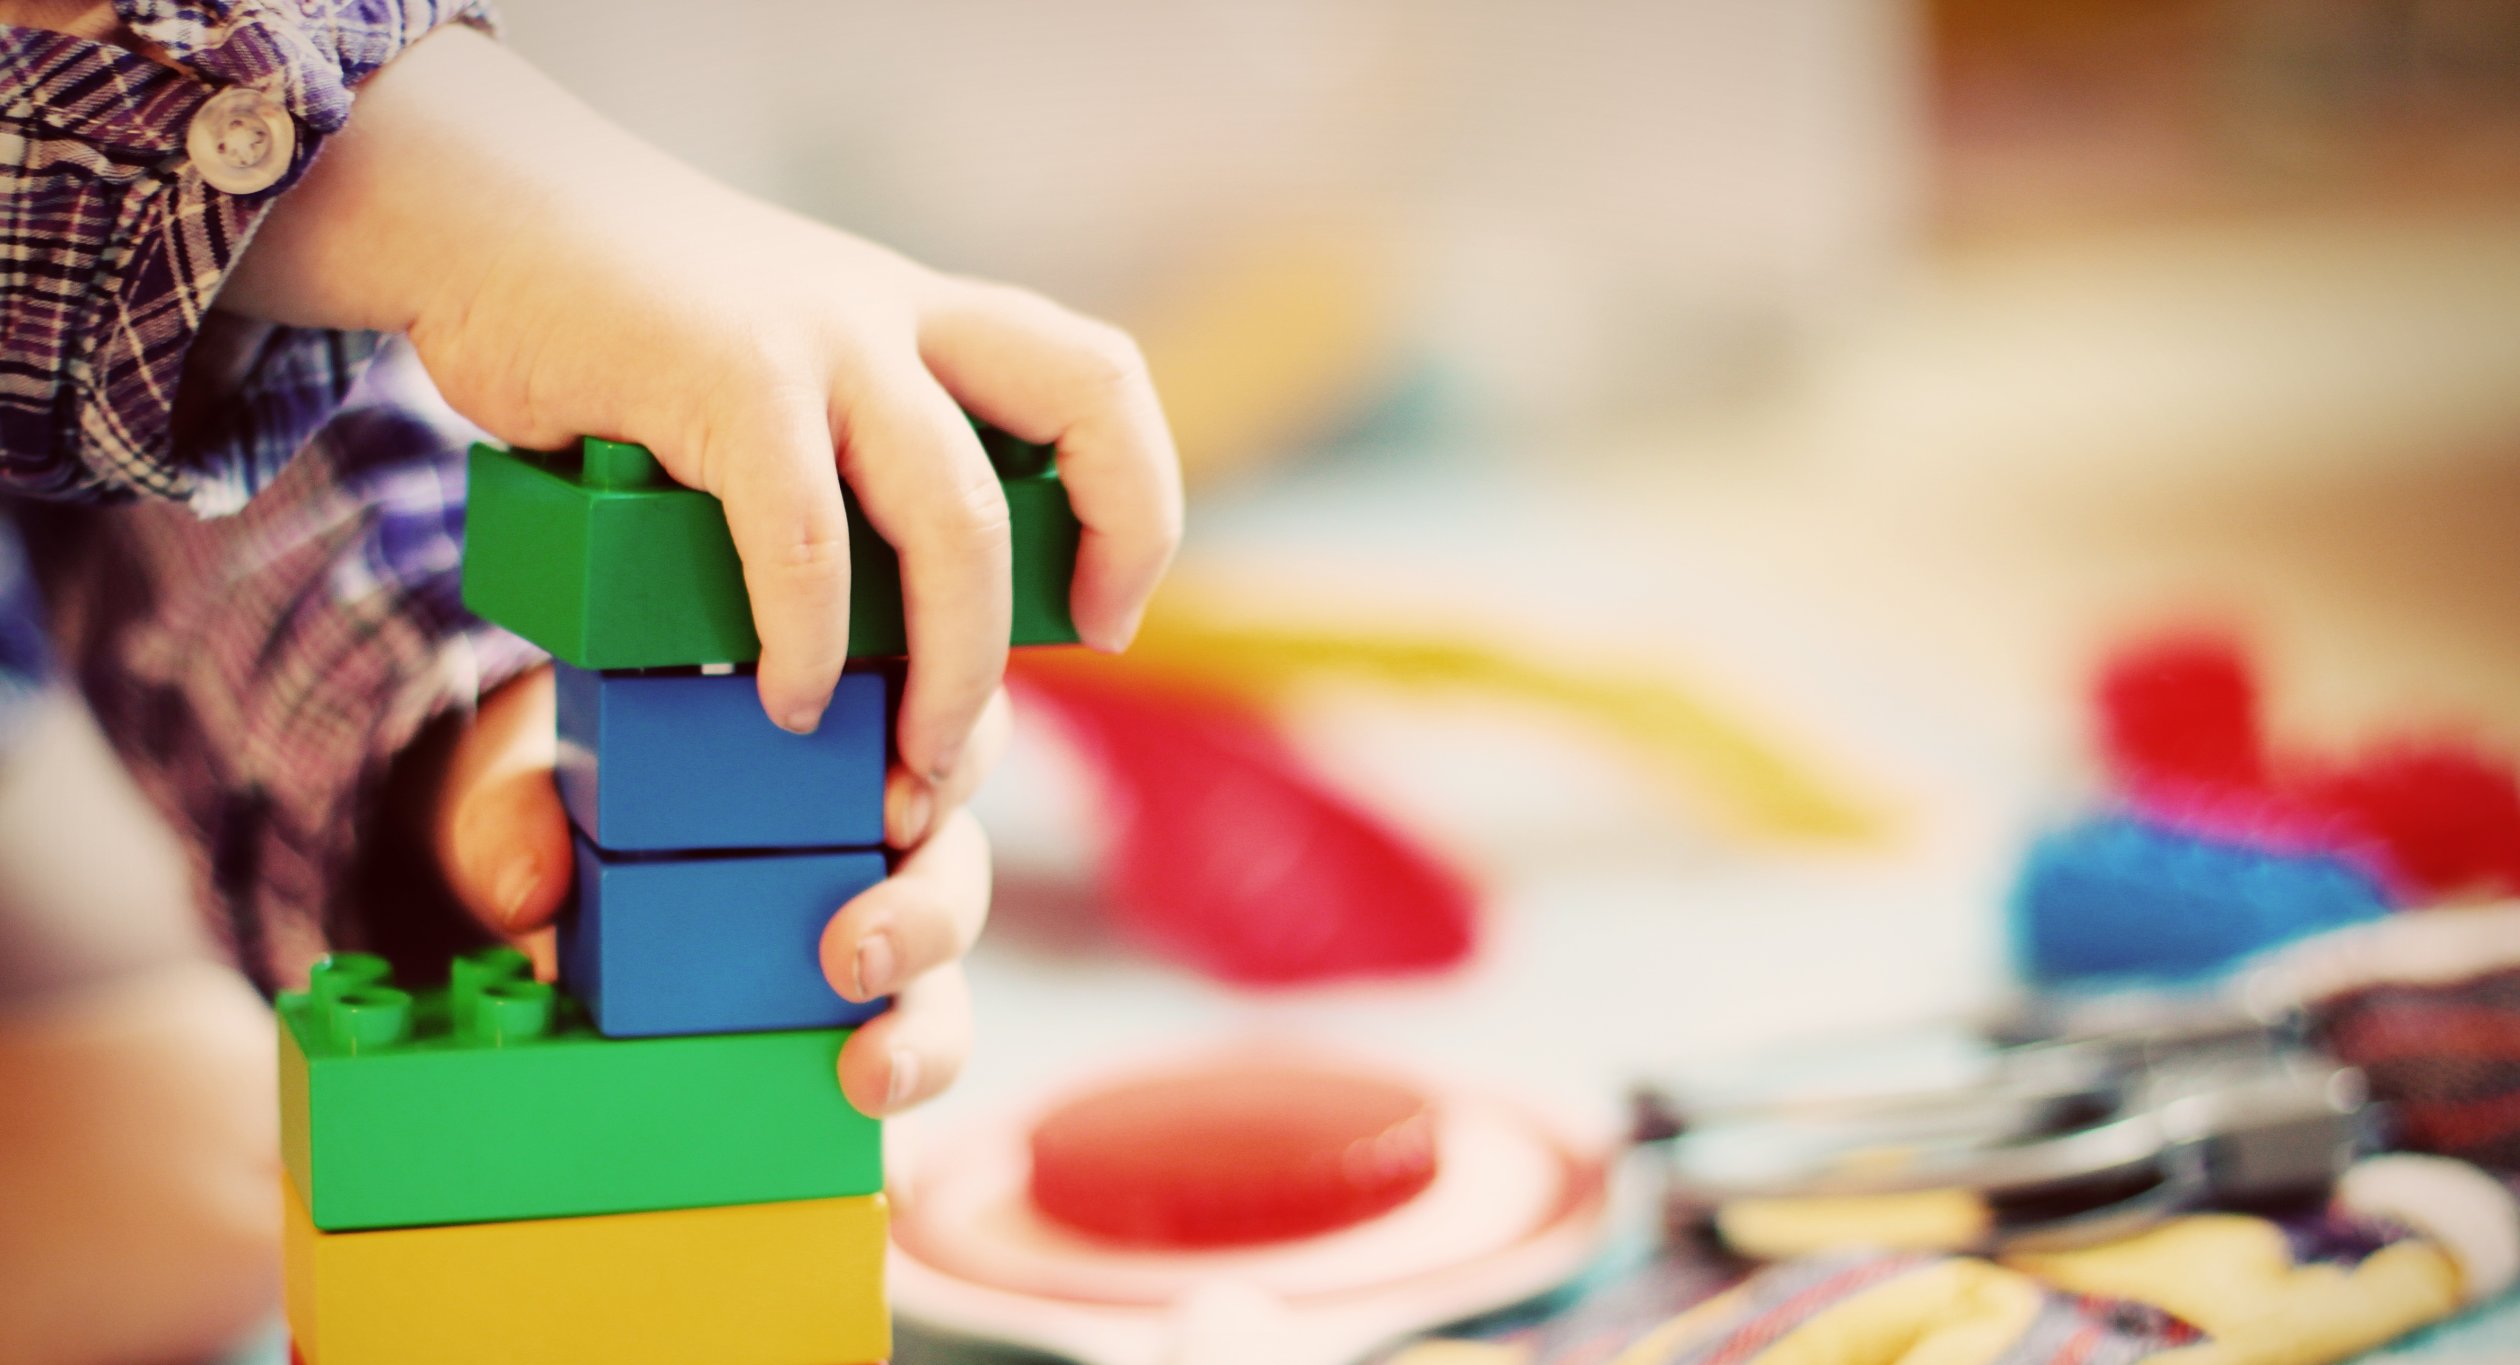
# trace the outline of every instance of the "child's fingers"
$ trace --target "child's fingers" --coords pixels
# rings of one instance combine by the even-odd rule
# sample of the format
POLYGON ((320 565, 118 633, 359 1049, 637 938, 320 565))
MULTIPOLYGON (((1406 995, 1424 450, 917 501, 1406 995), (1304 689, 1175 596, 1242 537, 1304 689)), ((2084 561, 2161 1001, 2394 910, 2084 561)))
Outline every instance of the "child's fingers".
POLYGON ((1002 687, 991 695, 961 759, 943 784, 932 783, 897 764, 887 773, 885 809, 886 844, 896 849, 915 849, 937 826, 939 820, 964 806, 994 769, 1012 734, 1012 712, 1006 691, 1002 687))
POLYGON ((1019 288, 949 279, 922 321, 921 348, 926 364, 952 394, 979 417, 1024 440, 1056 443, 1061 475, 1085 531, 1070 599, 1083 640, 1106 651, 1126 647, 1180 540, 1183 520, 1181 478, 1172 439, 1143 359, 1127 335, 1019 288))
POLYGON ((940 784, 951 778, 983 708, 1003 680, 1012 609, 1009 513, 1002 488, 968 420, 912 357, 870 358, 845 389, 843 474, 873 528, 899 554, 910 660, 894 738, 898 755, 912 771, 940 784))
POLYGON ((896 1114, 945 1090, 957 1076, 971 1049, 972 1025, 968 983, 958 962, 932 971, 898 993, 892 1010, 856 1030, 843 1048, 837 1069, 844 1094, 859 1111, 876 1116, 896 1114))
POLYGON ((719 431, 702 457, 702 486, 721 499, 741 565, 761 646, 757 682, 762 703, 772 722, 797 733, 816 727, 847 658, 849 567, 847 524, 826 404, 817 386, 799 385, 743 395, 736 418, 719 431))
POLYGON ((900 858, 890 877, 851 900, 827 925, 820 946, 821 964, 828 983, 845 998, 862 1002, 897 993, 923 975, 961 958, 976 940, 987 918, 991 881, 990 851, 983 831, 970 813, 958 810, 942 820, 928 841, 900 858))
POLYGON ((478 922, 504 935, 518 935, 546 926, 566 900, 574 866, 567 816, 554 784, 553 683, 549 668, 537 668, 510 681, 486 697, 455 744, 440 780, 433 837, 442 874, 451 890, 478 922))

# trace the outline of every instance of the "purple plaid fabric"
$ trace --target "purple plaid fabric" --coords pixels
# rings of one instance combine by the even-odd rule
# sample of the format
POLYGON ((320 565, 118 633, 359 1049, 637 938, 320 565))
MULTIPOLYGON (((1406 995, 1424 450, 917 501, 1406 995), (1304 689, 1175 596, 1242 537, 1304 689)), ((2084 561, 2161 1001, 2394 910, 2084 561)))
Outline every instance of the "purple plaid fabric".
POLYGON ((217 406, 252 408, 255 422, 213 421, 178 432, 176 398, 188 358, 226 272, 266 211, 349 115, 351 86, 444 19, 479 17, 457 0, 328 0, 320 6, 232 0, 118 0, 124 26, 176 65, 113 45, 36 29, 0 29, 0 487, 49 498, 92 499, 138 492, 191 502, 203 514, 231 513, 272 477, 346 391, 373 340, 285 328, 252 341, 242 375, 217 406), (219 87, 243 82, 277 95, 301 125, 291 173, 261 194, 233 196, 210 187, 183 153, 190 118, 219 87))
MULTIPOLYGON (((123 35, 153 54, 54 32, 0 26, 0 493, 9 493, 51 607, 62 672, 76 678, 141 782, 197 848, 213 915, 245 968, 267 985, 292 978, 326 942, 364 937, 342 902, 359 830, 372 826, 382 772, 421 727, 531 662, 531 648, 468 617, 456 597, 466 425, 444 408, 407 352, 366 335, 254 325, 210 310, 222 280, 268 208, 348 118, 355 85, 441 22, 487 23, 478 0, 115 0, 123 35), (290 173, 260 194, 230 195, 208 185, 184 154, 190 118, 217 90, 242 83, 277 96, 299 125, 290 173)), ((0 524, 0 712, 51 670, 23 560, 0 524)))
MULTIPOLYGON (((1584 1287, 1578 1298, 1553 1298, 1538 1307, 1438 1334, 1445 1338, 1493 1343, 1501 1359, 1539 1365, 1756 1365, 1773 1348, 1827 1312, 1857 1297, 1943 1264, 1947 1257, 1849 1249, 1777 1263, 1739 1280, 1736 1265, 1686 1251, 1663 1254, 1609 1280, 1584 1287), (1736 1291, 1699 1333, 1650 1345, 1667 1323, 1729 1288, 1736 1291)), ((2150 1305, 2044 1288, 2034 1313, 2005 1341, 1976 1337, 1967 1358, 1995 1365, 2131 1365, 2206 1339, 2197 1328, 2150 1305)), ((1882 1333, 1867 1341, 1839 1339, 1847 1361, 1862 1363, 1953 1355, 1951 1341, 1931 1342, 1882 1333)), ((1410 1348, 1375 1358, 1384 1365, 1413 1360, 1410 1348)), ((1818 1358, 1807 1341, 1795 1359, 1818 1358)))
POLYGON ((458 599, 467 425, 443 406, 405 345, 390 342, 296 459, 237 516, 203 519, 179 505, 147 500, 109 507, 27 506, 18 510, 51 611, 62 672, 73 677, 138 780, 195 852, 209 920, 244 969, 266 987, 294 980, 327 947, 385 947, 370 887, 351 878, 364 833, 378 831, 382 781, 393 761, 431 720, 460 709, 540 658, 532 646, 469 615, 458 599))

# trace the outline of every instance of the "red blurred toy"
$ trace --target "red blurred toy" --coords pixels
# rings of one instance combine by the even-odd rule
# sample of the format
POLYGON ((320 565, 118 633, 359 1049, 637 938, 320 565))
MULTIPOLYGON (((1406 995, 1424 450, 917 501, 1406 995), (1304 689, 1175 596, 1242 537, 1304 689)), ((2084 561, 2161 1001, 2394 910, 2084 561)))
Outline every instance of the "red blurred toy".
POLYGON ((1469 882, 1441 860, 1312 773, 1265 712, 1228 696, 1187 686, 1116 681, 1084 670, 1020 669, 1011 674, 1024 701, 1043 709, 1069 734, 1103 785, 1110 842, 1104 874, 1111 909, 1123 926, 1176 959, 1229 983, 1269 986, 1439 970, 1464 961, 1473 946, 1476 900, 1469 882))
POLYGON ((2447 735, 2386 739, 2347 759, 2281 755, 2260 731, 2257 678, 2243 649, 2231 636, 2189 632, 2158 637, 2123 650, 2103 667, 2094 693, 2101 751, 2114 785, 2144 812, 2176 827, 2290 848, 2308 845, 2374 857, 2398 899, 2418 902, 2466 894, 2520 895, 2520 785, 2510 763, 2473 741, 2447 735))

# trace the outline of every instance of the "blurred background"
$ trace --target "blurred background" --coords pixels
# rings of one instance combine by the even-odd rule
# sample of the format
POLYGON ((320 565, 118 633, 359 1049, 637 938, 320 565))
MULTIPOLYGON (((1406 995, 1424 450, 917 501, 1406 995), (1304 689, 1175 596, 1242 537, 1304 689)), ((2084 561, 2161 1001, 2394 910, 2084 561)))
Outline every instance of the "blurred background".
MULTIPOLYGON (((507 39, 617 121, 740 186, 943 267, 1027 284, 1137 331, 1179 437, 1193 503, 1180 570, 1126 661, 1018 661, 1021 739, 982 803, 1000 858, 999 909, 970 965, 981 1039, 963 1084, 897 1128, 894 1154, 936 1151, 1130 1061, 1268 1034, 1503 1091, 1570 1128, 1617 1132, 1633 1084, 1866 1031, 1975 1017, 2022 992, 2007 910, 2041 868, 2101 866, 2125 844, 2033 844, 2127 792, 2094 741, 2094 676, 2127 639, 2194 629, 2256 661, 2264 730, 2284 753, 2363 753, 2375 735, 2454 735, 2520 851, 2520 364, 2520 6, 2504 0, 1505 0, 1111 0, 854 3, 506 0, 507 39)), ((2112 903, 2063 879, 2059 923, 2112 903)), ((2234 887, 2299 849, 2249 849, 2234 887)), ((902 1361, 964 1356, 911 1334, 902 1361)))
POLYGON ((2088 792, 2086 680, 2109 642, 2158 621, 2236 625, 2264 660, 2279 726, 2312 740, 2435 715, 2520 739, 2520 10, 2501 0, 1596 0, 1578 4, 936 0, 919 5, 510 0, 508 37, 609 115, 724 177, 948 268, 1019 280, 1135 329, 1167 394, 1194 490, 1174 618, 1461 640, 1573 676, 1646 679, 1689 717, 1660 748, 1548 686, 1410 690, 1329 670, 1270 699, 1302 762, 1471 878, 1479 916, 1467 965, 1390 980, 1261 991, 1217 987, 1113 929, 1092 894, 1111 842, 1108 799, 1057 726, 1037 726, 987 801, 1004 859, 1000 920, 976 959, 982 1050, 943 1122, 1174 1030, 1293 1027, 1605 1106, 1636 1068, 1869 1020, 1935 1017, 2005 991, 1999 907, 2025 836, 2088 792), (1798 832, 1760 803, 1780 780, 1848 817, 1798 832))

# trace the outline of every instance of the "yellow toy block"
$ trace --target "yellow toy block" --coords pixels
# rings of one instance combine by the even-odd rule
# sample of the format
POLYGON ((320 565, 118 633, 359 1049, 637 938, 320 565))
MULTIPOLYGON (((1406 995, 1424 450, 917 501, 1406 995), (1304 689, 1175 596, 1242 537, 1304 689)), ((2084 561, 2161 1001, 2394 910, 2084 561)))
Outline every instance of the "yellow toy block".
POLYGON ((692 1365, 836 1365, 883 1360, 892 1350, 883 1286, 888 1211, 882 1195, 558 1219, 331 1233, 319 1231, 293 1187, 287 1187, 286 1316, 304 1365, 692 1365))

